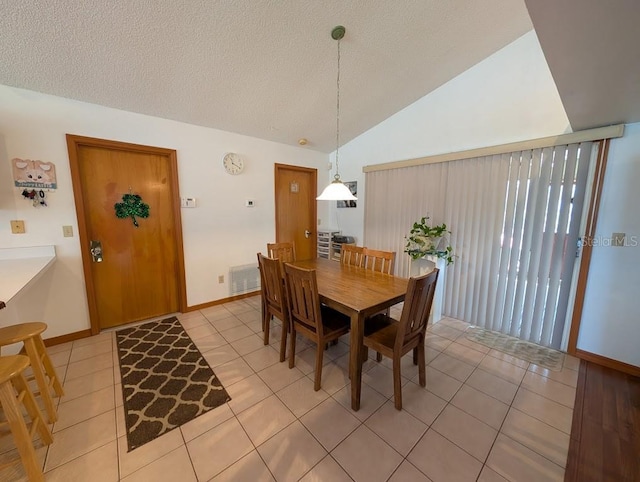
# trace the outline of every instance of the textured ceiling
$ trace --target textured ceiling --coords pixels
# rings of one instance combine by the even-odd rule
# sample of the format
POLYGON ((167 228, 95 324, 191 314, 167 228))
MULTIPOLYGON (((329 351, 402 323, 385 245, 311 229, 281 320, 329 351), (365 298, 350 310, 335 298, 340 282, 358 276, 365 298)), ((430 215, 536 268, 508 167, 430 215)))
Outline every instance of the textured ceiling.
POLYGON ((572 127, 574 131, 607 125, 640 121, 640 4, 639 0, 525 0, 543 51, 572 127))
POLYGON ((523 0, 321 0, 247 0, 243 1, 183 0, 0 0, 0 83, 87 102, 291 144, 303 137, 309 139, 309 148, 329 152, 335 149, 336 69, 337 44, 329 35, 333 27, 342 23, 348 31, 341 45, 341 143, 347 142, 423 96, 530 30, 532 25, 523 0))

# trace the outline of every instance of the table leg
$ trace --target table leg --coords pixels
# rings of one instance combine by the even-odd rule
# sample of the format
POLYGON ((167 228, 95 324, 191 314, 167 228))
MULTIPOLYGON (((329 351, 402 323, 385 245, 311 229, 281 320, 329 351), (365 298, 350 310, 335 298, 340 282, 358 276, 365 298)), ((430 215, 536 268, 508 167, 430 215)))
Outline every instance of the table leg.
POLYGON ((361 355, 361 349, 363 340, 364 324, 364 320, 356 313, 351 315, 350 348, 350 366, 351 390, 351 406, 354 411, 358 411, 360 407, 361 385, 362 370, 361 355))

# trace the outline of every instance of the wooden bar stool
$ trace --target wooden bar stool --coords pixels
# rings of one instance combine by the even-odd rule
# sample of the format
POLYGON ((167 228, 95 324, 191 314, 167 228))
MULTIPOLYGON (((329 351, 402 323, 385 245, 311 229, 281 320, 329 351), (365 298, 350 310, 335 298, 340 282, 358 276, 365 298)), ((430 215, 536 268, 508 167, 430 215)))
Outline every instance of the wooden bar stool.
POLYGON ((51 361, 48 355, 43 341, 40 334, 47 329, 47 324, 40 322, 29 322, 0 328, 0 347, 16 343, 23 342, 26 353, 29 358, 34 377, 38 387, 39 392, 43 400, 48 417, 49 423, 54 423, 57 419, 57 413, 51 394, 52 388, 58 398, 64 394, 62 386, 51 361))
MULTIPOLYGON (((37 430, 42 441, 47 445, 52 443, 53 439, 24 377, 23 372, 30 364, 29 358, 22 355, 0 357, 0 402, 7 421, 3 422, 0 426, 8 426, 12 434, 26 473, 30 481, 44 481, 44 477, 40 466, 37 460, 33 443, 33 437, 37 430), (28 431, 22 412, 20 404, 24 406, 31 420, 31 427, 28 431)), ((18 460, 14 460, 1 466, 1 468, 11 465, 18 460)))

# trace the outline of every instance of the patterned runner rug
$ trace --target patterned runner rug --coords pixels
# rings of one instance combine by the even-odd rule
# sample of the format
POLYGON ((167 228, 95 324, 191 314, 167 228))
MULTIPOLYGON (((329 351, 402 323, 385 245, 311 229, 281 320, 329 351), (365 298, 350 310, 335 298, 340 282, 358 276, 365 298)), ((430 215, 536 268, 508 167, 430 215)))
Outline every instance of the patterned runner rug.
POLYGON ((172 317, 163 320, 146 323, 139 326, 117 331, 116 335, 122 380, 128 447, 130 451, 230 400, 228 394, 176 317, 172 317))
POLYGON ((535 364, 556 371, 562 370, 564 359, 564 353, 556 350, 539 345, 497 332, 488 330, 475 326, 470 326, 465 333, 465 337, 470 340, 535 364))

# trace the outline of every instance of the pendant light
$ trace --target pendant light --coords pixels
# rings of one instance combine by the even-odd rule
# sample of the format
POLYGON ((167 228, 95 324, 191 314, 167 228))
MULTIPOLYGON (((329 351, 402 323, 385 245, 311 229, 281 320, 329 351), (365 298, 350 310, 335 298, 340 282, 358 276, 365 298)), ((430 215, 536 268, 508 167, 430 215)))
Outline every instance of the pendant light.
POLYGON ((340 40, 344 37, 346 29, 342 26, 336 26, 331 33, 331 37, 337 41, 337 67, 337 88, 336 143, 336 173, 333 180, 316 199, 319 200, 357 200, 346 185, 341 181, 339 173, 339 156, 340 134, 340 40))

